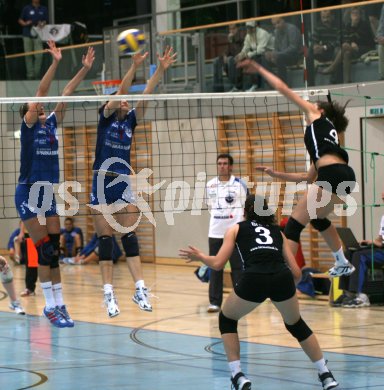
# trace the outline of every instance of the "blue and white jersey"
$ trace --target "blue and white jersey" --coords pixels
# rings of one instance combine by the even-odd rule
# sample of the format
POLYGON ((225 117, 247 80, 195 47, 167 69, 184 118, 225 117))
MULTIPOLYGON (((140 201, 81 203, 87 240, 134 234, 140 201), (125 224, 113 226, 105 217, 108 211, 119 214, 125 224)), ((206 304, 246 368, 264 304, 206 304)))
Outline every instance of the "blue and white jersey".
POLYGON ((19 184, 32 184, 40 181, 44 181, 52 183, 59 183, 59 165, 57 127, 57 118, 53 111, 46 119, 44 126, 38 121, 30 127, 28 127, 24 118, 21 125, 21 151, 19 184))
MULTIPOLYGON (((93 166, 93 171, 99 171, 103 162, 112 157, 119 158, 123 160, 130 165, 130 157, 132 141, 135 128, 137 124, 136 119, 135 109, 131 109, 122 121, 118 120, 117 114, 115 111, 110 117, 106 118, 103 111, 101 112, 98 127, 97 141, 95 155, 95 160, 93 166)), ((119 174, 131 174, 130 170, 124 163, 116 162, 108 166, 107 171, 119 174)))
POLYGON ((210 221, 208 237, 215 238, 223 238, 225 233, 228 228, 243 220, 245 202, 248 191, 246 183, 242 180, 232 175, 228 182, 221 182, 217 176, 206 183, 206 200, 209 207, 211 216, 210 221))

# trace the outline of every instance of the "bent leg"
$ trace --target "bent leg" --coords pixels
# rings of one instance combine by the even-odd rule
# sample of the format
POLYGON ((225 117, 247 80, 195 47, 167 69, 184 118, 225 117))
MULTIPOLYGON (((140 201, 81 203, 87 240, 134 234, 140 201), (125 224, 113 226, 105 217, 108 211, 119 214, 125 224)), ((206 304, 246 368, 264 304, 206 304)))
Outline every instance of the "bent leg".
POLYGON ((301 319, 298 300, 296 294, 291 298, 281 302, 272 301, 275 307, 277 308, 281 315, 287 328, 290 332, 299 342, 303 350, 311 360, 313 362, 323 359, 323 354, 321 350, 316 337, 302 319, 301 319))
MULTIPOLYGON (((238 297, 234 291, 232 291, 226 300, 223 306, 222 313, 226 318, 232 320, 237 321, 241 318, 255 309, 261 303, 250 302, 238 297)), ((228 362, 240 360, 240 344, 238 334, 236 329, 236 332, 228 333, 222 333, 222 338, 228 362)))

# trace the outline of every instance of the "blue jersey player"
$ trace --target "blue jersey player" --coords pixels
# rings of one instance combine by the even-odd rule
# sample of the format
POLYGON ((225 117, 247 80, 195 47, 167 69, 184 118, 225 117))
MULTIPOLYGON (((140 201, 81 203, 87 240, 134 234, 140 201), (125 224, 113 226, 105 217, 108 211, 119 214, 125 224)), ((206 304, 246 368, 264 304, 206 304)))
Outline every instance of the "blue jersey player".
MULTIPOLYGON (((63 300, 59 263, 60 220, 56 212, 56 204, 52 189, 52 185, 59 182, 59 164, 57 127, 62 121, 65 113, 66 103, 61 102, 57 104, 53 111, 47 115, 42 104, 38 102, 30 102, 20 106, 20 114, 22 119, 21 130, 21 150, 20 173, 15 195, 15 201, 18 212, 36 247, 38 254, 38 270, 39 278, 46 302, 44 307, 43 314, 55 327, 74 327, 74 322, 70 317, 63 300)), ((49 41, 47 51, 52 55, 52 63, 41 80, 36 93, 36 97, 42 97, 47 95, 52 81, 62 56, 60 49, 56 47, 54 41, 49 41)), ((65 87, 62 94, 64 96, 71 95, 91 68, 95 57, 93 48, 88 48, 87 52, 82 59, 82 67, 73 78, 65 87)))
MULTIPOLYGON (((130 182, 130 154, 136 123, 143 118, 146 106, 146 101, 139 101, 133 109, 126 100, 110 100, 100 108, 100 114, 94 163, 93 167, 94 173, 91 197, 91 202, 96 232, 99 238, 99 260, 104 290, 104 300, 109 317, 117 316, 120 312, 113 289, 113 269, 112 256, 113 246, 112 242, 113 224, 108 217, 116 218, 117 222, 128 230, 121 239, 130 272, 135 282, 135 293, 132 299, 138 305, 141 310, 152 311, 152 307, 148 299, 148 291, 144 283, 140 257, 138 240, 134 231, 139 216, 130 182)), ((142 94, 152 94, 164 73, 176 60, 176 55, 171 48, 167 48, 162 56, 158 56, 159 64, 155 72, 149 80, 142 94)), ((143 62, 148 54, 137 53, 132 58, 132 64, 123 79, 117 91, 117 95, 126 95, 132 83, 137 69, 143 62)))

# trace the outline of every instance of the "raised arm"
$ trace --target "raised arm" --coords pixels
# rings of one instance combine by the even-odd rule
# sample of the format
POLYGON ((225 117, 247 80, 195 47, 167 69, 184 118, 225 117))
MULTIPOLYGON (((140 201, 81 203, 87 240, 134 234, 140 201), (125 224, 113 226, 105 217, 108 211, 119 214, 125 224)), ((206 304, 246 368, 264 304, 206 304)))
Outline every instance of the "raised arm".
POLYGON ((238 231, 239 227, 238 223, 227 230, 224 237, 223 243, 219 251, 216 256, 209 256, 197 248, 192 246, 187 249, 179 249, 179 256, 189 261, 201 261, 205 264, 211 268, 215 270, 222 270, 229 258, 233 252, 235 245, 236 238, 238 231))
POLYGON ((308 171, 303 173, 292 173, 282 172, 276 171, 269 167, 265 166, 256 166, 255 169, 263 172, 274 178, 277 178, 284 181, 295 182, 297 183, 305 181, 309 184, 314 182, 317 176, 317 171, 312 163, 308 171))
MULTIPOLYGON (((57 49, 54 41, 48 41, 48 47, 49 47, 46 51, 50 53, 52 57, 52 62, 50 66, 44 75, 40 82, 35 97, 47 96, 52 81, 54 77, 59 63, 62 57, 61 51, 58 47, 57 49)), ((42 103, 30 102, 28 105, 28 110, 25 116, 25 120, 28 125, 32 125, 37 122, 42 103)))
POLYGON ((293 91, 278 77, 253 60, 247 59, 238 64, 238 68, 239 67, 243 68, 245 72, 254 73, 258 73, 269 83, 271 87, 279 92, 283 95, 302 110, 303 110, 309 123, 313 122, 313 121, 321 116, 320 112, 313 103, 309 102, 301 97, 293 91))
MULTIPOLYGON (((131 66, 125 75, 115 95, 123 95, 127 94, 135 76, 135 74, 138 68, 144 61, 148 55, 148 52, 143 54, 137 53, 132 56, 132 64, 131 66)), ((119 100, 111 100, 105 105, 104 110, 104 117, 108 117, 119 108, 121 104, 119 100)))
MULTIPOLYGON (((82 56, 82 62, 83 66, 77 73, 68 83, 65 87, 63 91, 62 96, 68 96, 72 94, 91 68, 93 64, 95 57, 95 53, 93 48, 89 47, 86 54, 82 56)), ((66 106, 67 104, 63 102, 59 102, 54 109, 58 123, 62 122, 63 118, 64 118, 66 106)))
MULTIPOLYGON (((173 48, 168 46, 165 50, 164 54, 161 58, 159 54, 158 56, 159 64, 155 72, 149 80, 144 90, 143 94, 152 94, 165 72, 176 60, 177 54, 173 52, 173 48)), ((138 120, 143 118, 148 101, 139 101, 136 106, 136 117, 138 120)))

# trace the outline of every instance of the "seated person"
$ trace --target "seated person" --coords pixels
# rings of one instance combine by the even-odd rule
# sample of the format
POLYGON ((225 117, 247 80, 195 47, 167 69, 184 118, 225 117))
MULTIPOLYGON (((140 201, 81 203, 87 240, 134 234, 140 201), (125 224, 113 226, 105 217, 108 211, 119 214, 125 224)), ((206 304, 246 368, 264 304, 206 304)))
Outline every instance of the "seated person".
POLYGON ((361 17, 361 11, 360 7, 353 7, 351 9, 349 21, 344 25, 343 32, 342 46, 331 65, 320 72, 324 74, 331 74, 337 71, 338 68, 342 67, 343 73, 343 83, 349 83, 352 81, 351 76, 351 60, 358 58, 363 54, 375 48, 374 37, 369 22, 365 20, 361 17))
POLYGON ((242 88, 242 70, 236 67, 235 57, 240 51, 243 45, 244 39, 244 33, 237 24, 232 24, 228 26, 228 45, 227 49, 223 55, 220 55, 213 60, 213 92, 224 92, 223 69, 228 76, 231 85, 232 91, 241 90, 242 88))
POLYGON ((299 29, 293 24, 287 22, 281 17, 272 17, 272 23, 274 27, 274 50, 265 50, 264 59, 261 63, 268 69, 276 67, 276 73, 278 77, 287 83, 287 66, 295 65, 297 64, 302 53, 302 38, 299 29))
MULTIPOLYGON (((266 50, 273 50, 274 48, 272 35, 265 30, 258 26, 255 20, 246 22, 247 33, 245 37, 244 44, 242 48, 240 53, 235 57, 236 62, 249 58, 260 62, 262 56, 266 50)), ((257 88, 260 88, 262 79, 260 75, 251 75, 252 79, 252 85, 248 91, 248 92, 252 92, 257 90, 257 88)), ((237 69, 241 70, 240 68, 237 69)))
POLYGON ((61 257, 72 257, 79 253, 83 246, 82 238, 83 236, 82 230, 78 227, 75 227, 73 218, 67 217, 64 222, 64 229, 61 229, 60 242, 60 247, 61 257))
MULTIPOLYGON (((99 242, 96 232, 92 237, 88 244, 74 257, 67 257, 63 259, 63 263, 74 265, 81 265, 99 261, 98 246, 99 242)), ((112 236, 113 244, 113 248, 112 257, 113 263, 117 263, 121 256, 124 260, 125 258, 114 236, 112 236)))
MULTIPOLYGON (((338 299, 335 306, 350 307, 365 307, 370 305, 369 298, 362 292, 368 269, 372 266, 372 261, 377 265, 384 266, 384 215, 382 215, 379 234, 373 241, 369 240, 363 240, 360 245, 368 245, 367 249, 360 249, 351 253, 351 262, 357 270, 352 275, 340 277, 339 287, 345 292, 338 299), (373 259, 372 256, 372 244, 373 246, 373 259)), ((384 201, 384 191, 382 197, 384 201)))
MULTIPOLYGON (((329 10, 324 10, 320 12, 320 20, 315 27, 312 38, 312 42, 309 48, 307 60, 308 80, 308 84, 311 86, 315 85, 315 69, 314 60, 315 60, 321 63, 326 62, 333 61, 340 49, 340 43, 341 32, 339 23, 336 22, 335 11, 329 10)), ((341 71, 337 73, 333 73, 330 81, 332 84, 337 83, 341 80, 341 71)))

